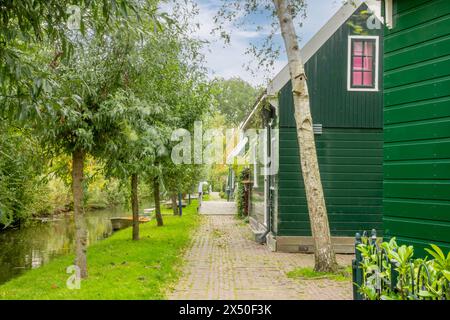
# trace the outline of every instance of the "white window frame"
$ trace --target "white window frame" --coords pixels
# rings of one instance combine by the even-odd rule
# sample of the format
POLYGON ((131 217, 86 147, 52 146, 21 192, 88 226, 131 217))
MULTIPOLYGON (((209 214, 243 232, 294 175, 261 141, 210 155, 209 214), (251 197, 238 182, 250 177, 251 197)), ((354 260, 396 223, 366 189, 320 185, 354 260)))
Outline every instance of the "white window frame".
POLYGON ((379 91, 379 36, 361 36, 348 36, 348 48, 347 79, 347 91, 375 92, 379 91), (352 63, 351 59, 352 55, 351 48, 352 50, 352 41, 355 39, 359 39, 363 40, 366 39, 371 40, 375 40, 375 67, 374 88, 353 88, 351 82, 352 63))

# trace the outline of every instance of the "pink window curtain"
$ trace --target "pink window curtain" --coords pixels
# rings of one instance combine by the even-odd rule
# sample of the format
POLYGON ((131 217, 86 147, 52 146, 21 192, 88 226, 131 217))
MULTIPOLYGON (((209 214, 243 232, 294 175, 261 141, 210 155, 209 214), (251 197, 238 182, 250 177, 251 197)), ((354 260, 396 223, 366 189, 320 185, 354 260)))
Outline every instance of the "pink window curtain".
POLYGON ((370 41, 358 40, 353 42, 352 63, 352 85, 358 87, 373 87, 373 74, 374 44, 370 41))

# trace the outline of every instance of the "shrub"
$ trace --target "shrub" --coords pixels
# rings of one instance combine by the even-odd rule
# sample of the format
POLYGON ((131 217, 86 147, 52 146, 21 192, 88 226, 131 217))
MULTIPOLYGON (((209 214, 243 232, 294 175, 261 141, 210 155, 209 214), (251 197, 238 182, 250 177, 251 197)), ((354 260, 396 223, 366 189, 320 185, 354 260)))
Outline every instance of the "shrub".
POLYGON ((420 300, 424 299, 443 300, 450 299, 450 251, 446 256, 438 246, 432 244, 430 249, 424 249, 435 259, 430 259, 413 258, 414 250, 413 246, 400 245, 399 247, 394 237, 389 242, 377 243, 371 243, 367 238, 363 238, 363 242, 356 247, 361 253, 361 261, 360 265, 363 275, 362 283, 359 288, 360 292, 364 299, 373 300, 420 300))
POLYGON ((42 210, 39 206, 41 194, 45 193, 41 179, 41 174, 43 170, 45 161, 38 143, 35 139, 31 137, 28 131, 24 129, 19 129, 12 125, 8 126, 4 121, 0 123, 0 228, 20 223, 30 217, 35 210, 42 210))
POLYGON ((237 183, 238 181, 238 186, 236 191, 235 198, 237 208, 237 212, 239 217, 244 217, 248 214, 245 211, 245 187, 243 181, 248 179, 250 173, 249 168, 244 168, 240 173, 238 176, 237 183))

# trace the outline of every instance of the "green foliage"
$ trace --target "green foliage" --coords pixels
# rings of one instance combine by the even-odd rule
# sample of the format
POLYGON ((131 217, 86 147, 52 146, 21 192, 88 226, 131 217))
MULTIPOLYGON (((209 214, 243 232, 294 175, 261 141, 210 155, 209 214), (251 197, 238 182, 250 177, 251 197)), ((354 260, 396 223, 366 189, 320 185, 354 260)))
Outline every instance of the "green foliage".
POLYGON ((418 258, 414 258, 414 247, 403 245, 399 246, 394 238, 387 242, 371 244, 367 239, 363 238, 363 243, 358 245, 358 249, 361 253, 362 259, 360 266, 363 272, 363 282, 359 289, 365 299, 376 300, 394 300, 449 299, 450 295, 450 252, 445 256, 441 249, 437 246, 432 244, 430 249, 425 249, 434 259, 428 260, 428 257, 424 259, 418 258))
POLYGON ((42 156, 42 152, 36 140, 25 130, 12 126, 6 125, 0 121, 0 226, 6 226, 24 220, 33 214, 35 209, 38 211, 45 208, 38 208, 42 194, 44 190, 44 186, 40 178, 44 168, 44 160, 42 156))
POLYGON ((164 190, 170 193, 183 193, 192 192, 204 174, 202 165, 193 164, 174 164, 171 158, 171 149, 178 143, 170 140, 173 131, 180 128, 193 131, 195 121, 201 120, 208 111, 212 102, 211 89, 203 70, 198 66, 196 40, 186 41, 186 35, 177 30, 169 29, 163 32, 164 38, 154 39, 147 50, 146 66, 152 66, 144 73, 142 92, 153 95, 144 97, 150 101, 152 105, 161 105, 161 111, 158 115, 153 117, 155 126, 163 142, 158 148, 167 152, 156 152, 154 161, 159 164, 157 168, 149 168, 145 171, 151 175, 159 175, 164 190))
POLYGON ((217 108, 226 118, 226 122, 229 125, 239 125, 251 111, 260 90, 259 90, 243 80, 239 78, 233 78, 229 79, 219 79, 215 81, 215 95, 217 108))
POLYGON ((182 27, 188 22, 175 22, 156 9, 157 1, 114 0, 72 1, 33 1, 34 5, 27 0, 19 3, 7 3, 8 11, 2 11, 0 38, 0 111, 5 117, 0 124, 7 127, 18 118, 20 130, 28 130, 32 140, 15 141, 10 134, 2 135, 2 150, 9 153, 0 157, 2 172, 0 190, 1 224, 8 224, 36 213, 42 214, 71 209, 71 200, 67 196, 71 183, 70 154, 77 149, 82 149, 87 155, 84 190, 85 205, 89 208, 98 208, 122 201, 127 189, 123 183, 133 173, 162 174, 171 190, 189 191, 203 174, 200 166, 174 166, 169 159, 171 146, 170 133, 177 128, 192 129, 194 120, 201 119, 211 104, 210 86, 200 63, 202 57, 198 54, 199 42, 192 40, 182 27), (68 30, 65 22, 71 12, 66 12, 68 4, 80 6, 82 15, 81 30, 68 30), (105 168, 91 168, 88 163, 93 158, 105 168), (45 166, 35 159, 44 155, 51 161, 45 166), (13 151, 15 143, 23 147, 13 151), (43 182, 38 188, 38 180, 43 182))
POLYGON ((176 165, 171 162, 171 159, 166 159, 162 167, 161 173, 165 190, 170 193, 176 193, 180 192, 182 193, 197 192, 196 188, 203 175, 203 166, 191 164, 192 165, 176 165))
MULTIPOLYGON (((177 280, 181 275, 180 269, 183 250, 189 245, 192 233, 199 223, 199 217, 197 213, 197 203, 195 199, 190 205, 183 209, 183 218, 170 215, 165 216, 165 227, 156 227, 154 220, 140 226, 141 240, 137 242, 130 239, 130 229, 121 230, 115 233, 109 238, 96 243, 89 247, 88 256, 90 274, 88 279, 82 281, 80 290, 71 290, 66 288, 66 281, 69 276, 66 272, 66 268, 73 264, 73 256, 64 256, 57 258, 40 268, 31 270, 23 275, 8 282, 0 287, 0 299, 130 299, 165 299, 168 290, 177 280)), ((169 213, 170 209, 166 209, 164 213, 169 213)))
MULTIPOLYGON (((245 53, 252 56, 251 61, 245 65, 256 77, 267 76, 274 70, 275 63, 283 52, 278 37, 280 25, 277 17, 275 1, 271 0, 220 0, 221 5, 214 17, 215 26, 213 31, 221 36, 225 43, 229 43, 232 36, 229 30, 238 29, 245 29, 248 25, 248 21, 263 21, 263 23, 251 26, 257 31, 261 31, 264 27, 264 37, 260 38, 256 41, 251 42, 245 53), (258 68, 253 68, 255 60, 258 68), (231 24, 236 28, 227 28, 231 24)), ((306 17, 307 0, 289 0, 289 10, 294 20, 298 21, 298 17, 301 25, 306 17)))
POLYGON ((351 281, 351 267, 349 266, 345 268, 340 268, 336 273, 322 272, 314 271, 314 269, 308 267, 302 268, 298 268, 288 272, 287 275, 289 278, 296 279, 308 279, 312 280, 319 279, 328 279, 338 281, 351 281))
POLYGON ((51 88, 51 84, 55 84, 47 79, 49 73, 41 67, 48 65, 55 67, 59 60, 70 58, 76 46, 85 39, 94 35, 107 35, 111 31, 120 28, 127 33, 137 33, 142 34, 146 29, 141 27, 150 24, 155 28, 159 27, 165 15, 156 15, 156 1, 112 0, 22 0, 20 1, 3 1, 1 5, 0 34, 0 99, 10 106, 9 112, 18 112, 22 118, 30 109, 34 109, 38 115, 40 106, 38 99, 42 92, 51 88), (48 44, 52 49, 47 52, 47 61, 42 64, 36 64, 30 57, 35 57, 36 51, 48 44), (141 21, 140 26, 132 22, 141 21), (70 26, 71 21, 76 23, 70 26))
MULTIPOLYGON (((107 139, 108 135, 114 135, 118 129, 116 122, 122 120, 118 117, 114 118, 110 109, 101 108, 102 104, 112 95, 116 94, 125 79, 123 78, 124 68, 127 53, 127 49, 120 44, 121 39, 106 43, 101 40, 92 40, 86 46, 77 48, 72 59, 66 63, 59 65, 52 76, 59 86, 46 101, 52 106, 47 111, 42 113, 42 119, 37 127, 40 131, 44 143, 64 152, 70 153, 77 148, 87 151, 91 151, 101 142, 107 139)), ((120 105, 115 111, 120 112, 120 105)))
POLYGON ((238 185, 235 195, 235 199, 237 208, 237 212, 239 217, 244 217, 245 215, 244 209, 245 201, 244 197, 245 191, 245 187, 243 182, 244 180, 248 180, 250 176, 250 169, 248 168, 244 168, 238 175, 237 181, 238 185))

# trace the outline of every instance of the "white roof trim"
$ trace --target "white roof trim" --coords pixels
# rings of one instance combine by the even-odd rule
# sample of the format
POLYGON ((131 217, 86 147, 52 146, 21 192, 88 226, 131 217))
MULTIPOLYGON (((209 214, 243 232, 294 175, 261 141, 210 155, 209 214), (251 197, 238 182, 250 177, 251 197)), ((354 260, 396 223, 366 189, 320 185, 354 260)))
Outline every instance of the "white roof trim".
MULTIPOLYGON (((366 3, 370 10, 373 11, 377 18, 381 21, 383 21, 381 15, 381 5, 380 0, 348 0, 336 13, 308 42, 301 50, 301 55, 304 63, 306 63, 341 26, 342 24, 346 22, 359 7, 364 3, 366 3)), ((269 84, 267 88, 267 96, 275 96, 281 88, 290 80, 289 67, 287 64, 273 79, 269 84)))
POLYGON ((244 129, 252 117, 255 113, 257 109, 259 109, 260 106, 262 102, 263 101, 265 100, 267 95, 266 94, 262 94, 264 95, 261 95, 255 106, 252 111, 244 121, 240 124, 239 129, 244 129))
POLYGON ((242 151, 245 147, 248 141, 248 137, 244 137, 244 138, 240 140, 238 144, 236 146, 227 157, 226 161, 228 161, 225 163, 229 164, 233 163, 234 158, 238 156, 242 151))

